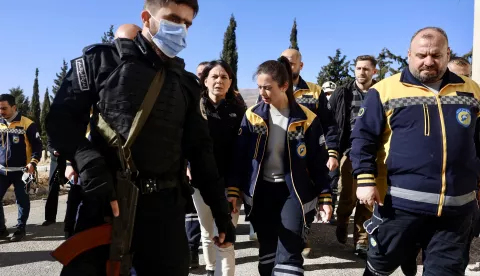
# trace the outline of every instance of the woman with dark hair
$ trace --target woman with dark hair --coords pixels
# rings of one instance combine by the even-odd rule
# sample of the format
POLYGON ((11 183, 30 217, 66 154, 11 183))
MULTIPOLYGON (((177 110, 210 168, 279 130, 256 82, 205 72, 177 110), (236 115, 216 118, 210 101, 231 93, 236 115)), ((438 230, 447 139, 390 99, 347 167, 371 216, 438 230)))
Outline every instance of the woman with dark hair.
MULTIPOLYGON (((201 106, 202 112, 208 119, 209 130, 213 141, 213 148, 216 162, 220 176, 227 177, 233 162, 233 152, 238 129, 246 108, 243 103, 239 101, 234 90, 236 79, 232 69, 224 60, 217 60, 211 62, 206 65, 201 74, 200 83, 203 87, 203 92, 201 100, 201 106)), ((193 197, 201 227, 202 245, 206 265, 207 275, 222 275, 233 276, 235 273, 235 255, 233 245, 226 248, 221 248, 214 246, 212 239, 216 234, 216 227, 214 227, 214 220, 210 209, 205 203, 199 191, 196 188, 193 197)), ((238 222, 240 201, 235 201, 238 205, 232 205, 232 222, 235 226, 238 222)), ((192 175, 192 185, 195 186, 195 175, 192 175)))
MULTIPOLYGON (((323 219, 328 222, 332 212, 328 170, 325 165, 328 159, 328 153, 325 146, 325 140, 319 119, 315 114, 297 103, 293 97, 292 74, 288 59, 282 57, 277 60, 266 61, 259 66, 255 74, 262 102, 247 110, 239 129, 235 149, 233 172, 229 179, 229 196, 232 196, 234 191, 243 192, 245 204, 251 205, 251 211, 248 215, 257 233, 259 245, 259 273, 264 276, 278 273, 284 275, 303 275, 303 258, 301 254, 304 247, 307 228, 305 214, 313 214, 316 207, 327 214, 323 219)), ((235 203, 235 196, 228 199, 235 203)))

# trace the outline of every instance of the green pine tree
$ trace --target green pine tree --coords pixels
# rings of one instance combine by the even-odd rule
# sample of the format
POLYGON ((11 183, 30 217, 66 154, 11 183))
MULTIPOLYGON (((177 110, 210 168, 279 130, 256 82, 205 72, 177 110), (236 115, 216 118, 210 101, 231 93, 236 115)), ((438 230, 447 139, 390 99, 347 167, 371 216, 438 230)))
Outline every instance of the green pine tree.
POLYGON ((299 50, 297 38, 298 31, 297 33, 297 26, 296 19, 295 17, 291 32, 290 37, 290 47, 288 48, 299 50))
POLYGON ((19 87, 9 89, 10 94, 15 97, 16 101, 17 111, 21 113, 23 115, 27 115, 29 110, 29 105, 28 98, 25 98, 24 91, 18 86, 19 87))
POLYGON ((52 86, 52 90, 53 96, 50 97, 50 102, 52 102, 54 97, 60 88, 61 85, 67 73, 68 69, 68 65, 64 58, 63 63, 63 64, 59 73, 56 73, 56 78, 54 81, 54 85, 52 86))
POLYGON ((398 66, 396 69, 392 67, 389 68, 390 74, 393 75, 399 73, 408 67, 408 57, 403 57, 399 55, 396 55, 392 53, 387 49, 385 47, 385 52, 387 57, 398 65, 398 66))
POLYGON ((104 34, 101 39, 102 41, 102 43, 112 43, 114 39, 114 25, 110 25, 110 27, 108 31, 104 33, 104 34))
POLYGON ((387 77, 388 73, 390 72, 391 64, 393 63, 391 59, 390 60, 388 54, 388 50, 387 48, 383 48, 381 52, 379 54, 376 59, 377 61, 378 72, 377 73, 376 81, 378 81, 382 80, 387 77))
POLYGON ((47 136, 45 124, 45 121, 50 109, 51 102, 50 101, 50 97, 49 92, 47 87, 46 90, 44 97, 44 100, 42 106, 41 114, 40 119, 42 131, 41 134, 42 141, 45 149, 47 148, 47 136))
POLYGON ((337 49, 334 57, 328 56, 329 62, 328 64, 322 67, 317 77, 317 82, 320 86, 327 81, 331 81, 335 83, 339 86, 343 85, 354 79, 349 74, 350 61, 346 61, 346 55, 342 55, 341 50, 337 49))
MULTIPOLYGON (((220 58, 228 63, 234 72, 235 76, 237 76, 238 64, 238 54, 236 42, 236 30, 237 24, 233 14, 231 16, 229 25, 224 35, 223 48, 220 58)), ((238 90, 238 87, 233 87, 237 90, 238 90)))
POLYGON ((38 81, 38 77, 39 71, 37 67, 35 74, 35 77, 33 89, 32 98, 30 107, 29 118, 33 120, 35 123, 37 127, 39 133, 42 133, 42 127, 40 123, 40 111, 41 113, 40 105, 39 86, 38 81))

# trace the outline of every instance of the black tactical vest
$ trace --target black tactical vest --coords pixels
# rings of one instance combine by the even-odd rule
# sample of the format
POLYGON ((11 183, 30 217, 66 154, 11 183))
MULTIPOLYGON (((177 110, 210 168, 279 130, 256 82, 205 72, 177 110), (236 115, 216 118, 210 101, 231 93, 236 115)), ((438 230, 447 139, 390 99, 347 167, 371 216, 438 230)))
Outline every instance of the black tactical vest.
MULTIPOLYGON (((188 91, 181 85, 183 70, 169 64, 163 64, 163 70, 166 75, 164 85, 148 118, 132 147, 133 160, 139 172, 145 176, 172 179, 178 178, 178 174, 183 165, 182 151, 181 147, 183 134, 183 128, 189 103, 188 91)), ((159 66, 153 65, 146 56, 146 49, 136 41, 124 40, 118 40, 116 44, 122 63, 111 73, 99 95, 100 100, 97 104, 98 111, 110 127, 126 139, 128 136, 133 119, 145 96, 159 66)))

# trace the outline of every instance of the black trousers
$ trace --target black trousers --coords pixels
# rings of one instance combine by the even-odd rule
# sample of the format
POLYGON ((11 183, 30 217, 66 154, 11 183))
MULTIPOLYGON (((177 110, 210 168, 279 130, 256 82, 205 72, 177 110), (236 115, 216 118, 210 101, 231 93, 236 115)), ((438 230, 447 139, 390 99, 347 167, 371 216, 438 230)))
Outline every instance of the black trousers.
POLYGON ((257 233, 259 245, 259 263, 258 268, 261 276, 280 275, 303 275, 303 258, 301 254, 305 244, 304 238, 305 230, 302 207, 295 195, 291 195, 285 182, 279 183, 272 183, 264 181, 257 184, 257 189, 255 193, 254 204, 251 217, 251 222, 257 233))
MULTIPOLYGON (((180 194, 179 188, 172 188, 148 195, 140 195, 137 207, 137 215, 135 223, 134 236, 132 243, 133 256, 133 266, 139 276, 148 275, 187 276, 189 272, 189 251, 185 231, 185 200, 180 194)), ((105 275, 106 262, 108 258, 108 246, 102 246, 81 254, 62 270, 61 275, 70 276, 90 276, 105 275)), ((95 199, 85 198, 79 209, 79 215, 75 229, 75 233, 104 223, 104 215, 112 215, 108 202, 102 202, 95 199)))
POLYGON ((70 236, 74 234, 77 212, 83 198, 83 191, 81 185, 71 185, 70 191, 68 192, 67 205, 65 217, 64 222, 64 231, 70 236))
POLYGON ((64 175, 66 167, 66 159, 61 156, 57 157, 52 154, 51 159, 49 175, 49 191, 45 206, 45 221, 56 221, 58 205, 60 187, 60 183, 65 179, 64 175), (59 176, 55 177, 57 173, 59 176))
POLYGON ((465 271, 464 262, 464 253, 468 246, 473 218, 473 212, 462 215, 445 217, 438 217, 418 214, 392 208, 387 195, 384 207, 375 205, 374 216, 364 224, 369 235, 369 246, 367 264, 364 275, 390 275, 401 265, 415 258, 418 253, 419 245, 424 253, 424 276, 463 276, 465 271))

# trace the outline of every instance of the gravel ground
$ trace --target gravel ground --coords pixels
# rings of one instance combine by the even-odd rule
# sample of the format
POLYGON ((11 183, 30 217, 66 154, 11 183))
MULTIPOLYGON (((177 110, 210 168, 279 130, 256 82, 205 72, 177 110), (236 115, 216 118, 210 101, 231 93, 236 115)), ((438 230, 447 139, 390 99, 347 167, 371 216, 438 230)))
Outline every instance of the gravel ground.
MULTIPOLYGON (((0 241, 0 276, 31 276, 58 275, 62 267, 50 257, 49 253, 63 241, 63 223, 59 223, 46 227, 40 226, 44 218, 44 200, 32 201, 31 212, 27 230, 27 237, 24 241, 17 243, 10 243, 6 241, 0 241)), ((334 235, 335 227, 330 225, 315 224, 311 237, 311 241, 315 250, 315 259, 305 260, 305 275, 331 275, 340 276, 361 275, 364 267, 364 262, 353 254, 353 245, 344 246, 337 243, 334 235)), ((258 251, 256 242, 248 240, 249 227, 241 216, 238 228, 238 242, 236 246, 236 274, 241 276, 258 275, 257 269, 258 251)), ((474 243, 471 252, 471 268, 477 271, 468 270, 465 275, 480 275, 480 242, 478 238, 474 243)), ((11 227, 16 224, 17 210, 15 205, 4 206, 7 222, 7 226, 11 227)), ((57 221, 63 221, 66 204, 66 196, 61 196, 57 221)), ((198 269, 191 272, 191 275, 205 275, 202 255, 200 257, 202 266, 198 269)), ((392 275, 404 275, 398 271, 392 275)), ((421 265, 417 275, 421 275, 421 265)), ((351 236, 347 244, 352 243, 351 236)))

